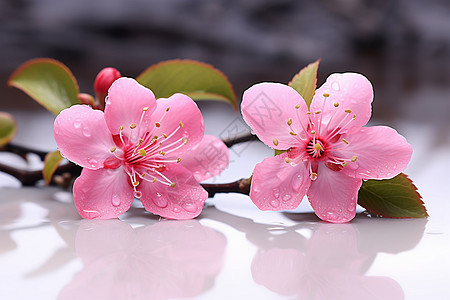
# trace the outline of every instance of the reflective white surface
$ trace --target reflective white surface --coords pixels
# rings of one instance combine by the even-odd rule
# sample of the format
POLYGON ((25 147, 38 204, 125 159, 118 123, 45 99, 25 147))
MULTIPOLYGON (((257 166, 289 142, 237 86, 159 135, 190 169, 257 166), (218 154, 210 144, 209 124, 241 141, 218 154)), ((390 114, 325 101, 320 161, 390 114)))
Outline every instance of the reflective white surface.
MULTIPOLYGON (((54 187, 37 187, 21 188, 17 181, 5 175, 0 176, 0 299, 285 299, 449 299, 450 257, 449 178, 448 174, 450 141, 446 139, 435 145, 435 128, 406 122, 399 123, 398 130, 405 135, 414 148, 413 160, 407 172, 418 187, 430 214, 429 219, 399 219, 371 218, 361 211, 352 222, 345 224, 331 224, 318 220, 305 200, 295 212, 259 212, 247 196, 235 194, 221 194, 207 201, 207 205, 198 219, 187 221, 163 220, 147 212, 137 204, 119 219, 103 221, 81 220, 74 207, 70 193, 54 187), (430 156, 430 145, 434 145, 430 156)), ((45 113, 36 114, 16 112, 20 127, 16 142, 50 151, 55 146, 51 136, 52 116, 45 113), (27 120, 36 121, 32 129, 27 120)), ((210 182, 227 182, 249 176, 254 165, 271 154, 271 150, 256 142, 232 147, 230 168, 210 182)), ((232 136, 246 130, 240 119, 224 104, 204 105, 206 132, 223 138, 232 136)), ((12 162, 15 158, 1 154, 0 160, 12 162)), ((31 167, 23 162, 21 167, 31 167)))

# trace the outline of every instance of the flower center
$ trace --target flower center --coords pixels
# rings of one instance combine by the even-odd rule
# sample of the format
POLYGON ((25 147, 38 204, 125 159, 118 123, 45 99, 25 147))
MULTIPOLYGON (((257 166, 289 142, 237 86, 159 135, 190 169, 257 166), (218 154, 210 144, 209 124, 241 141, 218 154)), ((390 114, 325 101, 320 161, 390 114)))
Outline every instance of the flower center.
POLYGON ((324 143, 320 140, 315 138, 310 140, 306 147, 306 151, 308 155, 309 155, 313 158, 320 158, 323 154, 325 150, 324 143))

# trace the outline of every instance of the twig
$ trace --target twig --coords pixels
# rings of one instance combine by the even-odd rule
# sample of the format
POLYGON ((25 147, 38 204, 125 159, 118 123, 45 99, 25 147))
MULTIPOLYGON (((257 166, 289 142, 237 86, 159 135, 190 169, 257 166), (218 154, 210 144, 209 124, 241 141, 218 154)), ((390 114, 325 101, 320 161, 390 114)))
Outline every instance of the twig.
POLYGON ((255 135, 249 133, 238 137, 235 137, 227 139, 222 139, 222 140, 227 147, 229 148, 236 144, 256 140, 258 140, 258 137, 255 135))

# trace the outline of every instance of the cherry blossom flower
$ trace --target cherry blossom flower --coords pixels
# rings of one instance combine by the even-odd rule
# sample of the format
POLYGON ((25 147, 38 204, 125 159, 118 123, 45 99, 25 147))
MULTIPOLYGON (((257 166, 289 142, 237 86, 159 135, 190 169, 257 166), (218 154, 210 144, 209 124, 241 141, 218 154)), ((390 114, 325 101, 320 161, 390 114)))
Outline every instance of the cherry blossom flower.
POLYGON ((86 105, 76 105, 62 111, 55 120, 54 131, 55 140, 62 155, 73 162, 83 167, 81 175, 74 183, 73 193, 75 205, 81 216, 89 219, 96 218, 105 219, 117 217, 129 209, 134 199, 140 199, 146 210, 166 218, 187 219, 198 216, 208 195, 198 182, 220 173, 228 165, 228 149, 218 138, 204 135, 204 124, 202 116, 195 102, 186 95, 176 94, 166 99, 161 98, 156 101, 153 92, 129 78, 120 78, 114 82, 109 90, 105 111, 94 110, 86 105), (201 152, 196 156, 197 149, 202 149, 208 146, 214 146, 222 160, 203 159, 201 152), (192 159, 203 163, 192 163, 192 159))
POLYGON ((261 83, 253 86, 244 93, 241 107, 244 119, 262 142, 275 149, 287 151, 278 156, 267 158, 256 166, 253 174, 250 197, 260 210, 280 210, 295 209, 306 194, 315 212, 322 220, 339 223, 349 221, 355 217, 358 191, 364 179, 386 179, 394 177, 405 169, 412 155, 412 149, 405 139, 393 129, 385 126, 363 127, 371 117, 371 103, 373 99, 373 91, 371 83, 362 75, 353 73, 331 74, 324 85, 317 89, 309 109, 300 94, 291 87, 276 83, 261 83))

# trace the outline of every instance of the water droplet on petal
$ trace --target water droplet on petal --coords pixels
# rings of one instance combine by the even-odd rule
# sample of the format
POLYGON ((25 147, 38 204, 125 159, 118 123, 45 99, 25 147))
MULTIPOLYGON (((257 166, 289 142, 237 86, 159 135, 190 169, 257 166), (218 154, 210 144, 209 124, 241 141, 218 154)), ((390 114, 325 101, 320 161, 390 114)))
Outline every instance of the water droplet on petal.
POLYGON ((82 130, 82 134, 86 137, 90 137, 91 135, 90 129, 88 127, 84 127, 82 130))
POLYGON ((270 201, 270 205, 275 208, 279 207, 280 203, 280 201, 276 199, 274 199, 270 201))
POLYGON ((310 179, 313 181, 317 180, 318 176, 316 173, 311 173, 310 175, 310 179))
POLYGON ((291 195, 287 194, 285 194, 282 199, 283 201, 287 201, 291 199, 291 195))
POLYGON ((188 201, 184 203, 183 202, 182 207, 183 209, 189 212, 196 212, 198 208, 197 209, 197 205, 196 207, 193 202, 189 201, 188 201))
POLYGON ((275 188, 273 191, 273 195, 275 198, 279 198, 280 196, 280 192, 278 188, 275 188))
POLYGON ((119 196, 117 195, 113 195, 112 199, 111 200, 112 205, 116 207, 117 207, 121 204, 121 200, 119 196))
POLYGON ((161 197, 163 196, 159 193, 157 193, 157 197, 154 198, 153 201, 157 207, 164 208, 168 206, 168 202, 166 197, 161 197))
POLYGON ((291 182, 292 186, 293 189, 297 192, 298 192, 301 186, 303 179, 302 181, 302 177, 301 174, 296 174, 298 175, 294 175, 291 182))
POLYGON ((138 199, 140 199, 142 196, 142 192, 138 191, 135 191, 134 193, 134 197, 138 199))
POLYGON ((80 128, 82 123, 81 124, 81 120, 75 120, 73 124, 74 128, 80 128))
POLYGON ((176 207, 174 207, 173 210, 174 213, 178 213, 182 210, 180 208, 176 207))
POLYGON ((332 89, 336 91, 338 91, 340 87, 339 86, 338 82, 333 82, 332 85, 332 89))

